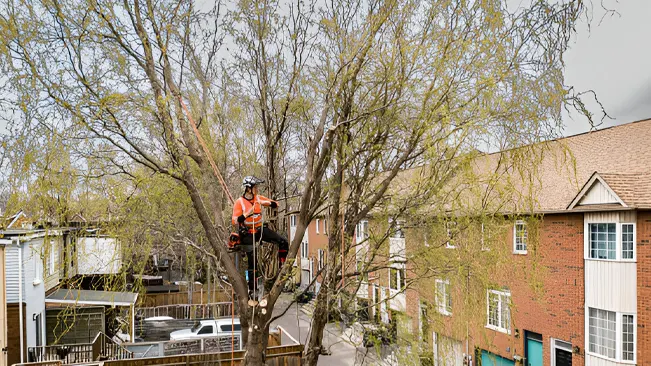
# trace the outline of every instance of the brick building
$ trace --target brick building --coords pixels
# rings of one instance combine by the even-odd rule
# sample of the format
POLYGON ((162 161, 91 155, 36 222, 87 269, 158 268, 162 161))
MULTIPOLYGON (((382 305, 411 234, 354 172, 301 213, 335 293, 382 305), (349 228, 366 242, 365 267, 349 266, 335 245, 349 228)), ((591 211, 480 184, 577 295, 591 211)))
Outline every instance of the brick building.
MULTIPOLYGON (((407 348, 420 344, 417 353, 437 365, 524 365, 531 366, 651 364, 651 189, 651 120, 644 120, 538 144, 540 160, 536 163, 534 185, 516 187, 523 193, 500 216, 492 235, 493 247, 485 248, 484 223, 469 223, 455 235, 448 225, 456 220, 442 220, 440 232, 449 236, 442 245, 432 233, 424 234, 407 221, 403 231, 397 224, 387 241, 387 249, 375 261, 385 261, 387 269, 364 274, 356 296, 361 308, 369 307, 368 317, 376 322, 390 324, 400 338, 410 339, 407 348), (440 263, 450 257, 463 261, 488 261, 486 281, 471 286, 457 269, 424 278, 419 261, 432 252, 440 263), (527 195, 532 199, 525 204, 516 201, 527 195)), ((313 278, 320 252, 328 249, 323 217, 310 224, 299 255, 303 276, 313 278)), ((354 241, 363 242, 374 231, 386 231, 386 218, 370 218, 358 224, 354 241)), ((483 155, 474 162, 479 170, 494 172, 498 158, 509 151, 483 155)), ((356 258, 364 252, 356 249, 356 258)))
MULTIPOLYGON (((497 250, 504 250, 508 258, 489 275, 490 284, 477 293, 464 292, 463 276, 442 273, 431 280, 421 280, 417 262, 428 240, 408 230, 389 239, 389 253, 406 250, 406 261, 391 261, 389 270, 369 275, 367 292, 357 294, 361 300, 375 302, 373 318, 388 323, 403 322, 404 334, 417 334, 421 341, 420 353, 439 365, 461 365, 470 361, 475 365, 606 365, 651 364, 651 215, 651 119, 542 143, 537 182, 531 191, 533 199, 530 210, 505 212, 496 240, 497 250), (405 278, 412 285, 403 293, 405 278), (474 302, 484 305, 470 309, 468 304, 474 302)), ((441 258, 463 256, 465 234, 459 233, 457 245, 448 243, 430 251, 441 250, 441 258)), ((501 152, 477 158, 477 166, 490 171, 501 152)), ((476 257, 496 255, 484 250, 475 252, 476 257)), ((483 225, 480 240, 484 241, 483 225)))
MULTIPOLYGON (((301 268, 297 273, 300 287, 304 288, 313 283, 313 287, 316 292, 320 288, 321 278, 319 272, 325 264, 327 254, 328 238, 328 223, 327 216, 320 215, 307 226, 297 257, 296 266, 301 268)), ((293 240, 295 233, 298 217, 297 212, 289 212, 289 241, 293 240)))

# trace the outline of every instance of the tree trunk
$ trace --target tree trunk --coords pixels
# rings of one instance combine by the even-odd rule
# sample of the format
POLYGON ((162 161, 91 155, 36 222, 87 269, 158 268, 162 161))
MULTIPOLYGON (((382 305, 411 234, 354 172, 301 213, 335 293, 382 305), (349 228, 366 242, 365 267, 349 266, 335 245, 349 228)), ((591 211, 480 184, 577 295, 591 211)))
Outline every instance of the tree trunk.
POLYGON ((325 276, 324 281, 317 296, 308 343, 308 347, 305 352, 305 355, 303 359, 303 365, 308 366, 316 366, 321 350, 323 339, 323 331, 327 322, 328 312, 328 294, 330 286, 329 276, 325 276))
POLYGON ((265 364, 266 360, 266 350, 268 343, 268 333, 269 329, 265 325, 269 317, 260 313, 259 308, 253 308, 250 312, 246 312, 246 316, 255 312, 255 317, 251 323, 252 318, 249 321, 251 332, 248 332, 246 343, 244 346, 245 354, 241 366, 261 366, 265 364))

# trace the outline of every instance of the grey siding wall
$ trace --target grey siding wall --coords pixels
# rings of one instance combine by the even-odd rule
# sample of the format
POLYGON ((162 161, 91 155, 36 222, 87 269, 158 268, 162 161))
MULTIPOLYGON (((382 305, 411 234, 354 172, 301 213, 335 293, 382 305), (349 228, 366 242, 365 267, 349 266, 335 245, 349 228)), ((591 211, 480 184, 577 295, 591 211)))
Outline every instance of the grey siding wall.
POLYGON ((19 250, 17 246, 13 244, 6 246, 5 250, 6 256, 6 289, 7 303, 18 303, 19 299, 19 264, 18 260, 19 254, 19 250))

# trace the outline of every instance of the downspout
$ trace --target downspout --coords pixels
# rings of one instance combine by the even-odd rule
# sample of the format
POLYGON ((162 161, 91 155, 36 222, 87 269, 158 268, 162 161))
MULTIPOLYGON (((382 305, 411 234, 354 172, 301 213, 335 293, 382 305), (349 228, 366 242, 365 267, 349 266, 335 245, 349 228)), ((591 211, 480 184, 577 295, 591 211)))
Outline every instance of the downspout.
POLYGON ((18 237, 16 240, 18 251, 19 289, 19 324, 20 346, 20 362, 24 364, 24 341, 23 326, 24 328, 23 319, 23 273, 22 250, 20 244, 20 240, 18 237))

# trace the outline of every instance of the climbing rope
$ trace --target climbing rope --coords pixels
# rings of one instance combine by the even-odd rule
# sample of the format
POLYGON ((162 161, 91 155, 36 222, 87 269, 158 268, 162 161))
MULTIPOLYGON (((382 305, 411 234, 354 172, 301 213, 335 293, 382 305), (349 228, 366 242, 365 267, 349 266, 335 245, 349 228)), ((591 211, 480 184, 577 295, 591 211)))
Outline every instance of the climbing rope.
MULTIPOLYGON (((196 124, 192 118, 190 113, 181 96, 179 94, 179 101, 186 116, 193 130, 195 135, 201 146, 212 168, 214 174, 220 183, 231 204, 234 204, 234 200, 218 168, 213 159, 203 138, 199 132, 196 124)), ((234 293, 233 284, 231 284, 231 313, 232 319, 231 330, 232 334, 231 341, 231 366, 234 365, 234 326, 234 293)))

